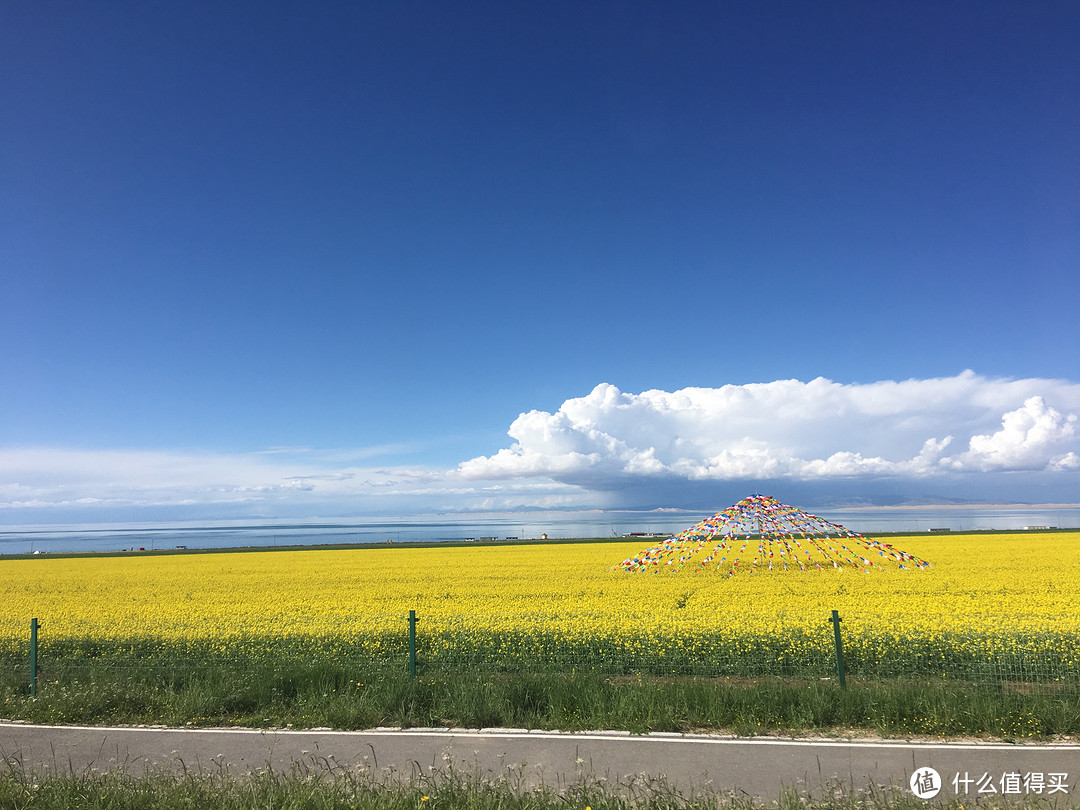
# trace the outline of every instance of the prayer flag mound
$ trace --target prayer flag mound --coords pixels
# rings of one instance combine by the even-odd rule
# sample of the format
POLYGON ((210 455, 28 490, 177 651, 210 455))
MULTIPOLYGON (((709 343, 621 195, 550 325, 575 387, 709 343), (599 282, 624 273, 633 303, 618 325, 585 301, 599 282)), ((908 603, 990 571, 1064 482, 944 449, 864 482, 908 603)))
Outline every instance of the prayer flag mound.
POLYGON ((752 495, 655 546, 648 548, 616 566, 631 572, 679 571, 689 563, 699 569, 711 568, 731 576, 738 572, 837 569, 852 568, 861 572, 876 570, 927 568, 929 563, 912 555, 764 495, 752 495), (698 553, 705 553, 700 559, 692 560, 698 553))

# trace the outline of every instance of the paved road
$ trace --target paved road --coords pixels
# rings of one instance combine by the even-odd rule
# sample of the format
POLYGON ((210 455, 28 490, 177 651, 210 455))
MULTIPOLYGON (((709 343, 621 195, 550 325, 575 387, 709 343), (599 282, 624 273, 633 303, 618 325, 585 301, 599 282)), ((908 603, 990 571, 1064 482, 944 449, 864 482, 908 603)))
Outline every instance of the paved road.
POLYGON ((1018 798, 1033 794, 1080 805, 1080 744, 1014 745, 999 743, 938 743, 887 741, 797 740, 673 734, 630 735, 618 732, 567 733, 502 729, 380 729, 367 731, 115 728, 43 726, 0 722, 0 757, 29 769, 63 771, 123 767, 133 774, 156 768, 223 769, 239 774, 269 767, 286 772, 297 763, 305 768, 365 768, 378 775, 411 778, 448 764, 493 778, 505 774, 555 786, 571 785, 585 777, 603 777, 612 785, 661 776, 680 790, 706 789, 718 793, 774 799, 785 786, 817 797, 838 788, 859 791, 891 784, 910 792, 912 774, 920 774, 919 790, 930 784, 939 788, 938 799, 994 793, 1018 798))

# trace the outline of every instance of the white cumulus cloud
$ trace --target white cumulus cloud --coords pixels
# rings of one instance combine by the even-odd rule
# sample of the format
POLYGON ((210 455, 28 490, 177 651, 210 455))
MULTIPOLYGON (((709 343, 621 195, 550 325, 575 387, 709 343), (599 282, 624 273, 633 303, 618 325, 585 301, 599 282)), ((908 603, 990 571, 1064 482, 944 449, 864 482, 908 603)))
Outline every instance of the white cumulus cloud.
POLYGON ((704 388, 626 393, 611 384, 599 384, 586 396, 567 400, 556 412, 532 411, 520 415, 508 429, 514 443, 492 455, 464 461, 458 469, 462 478, 491 479, 542 476, 582 486, 609 487, 631 478, 662 477, 695 480, 817 480, 862 477, 924 477, 949 474, 1018 471, 1067 471, 1080 469, 1080 437, 1075 427, 1080 404, 1080 384, 1050 379, 991 379, 966 371, 953 377, 843 385, 823 378, 704 388))
POLYGON ((452 468, 368 466, 364 463, 383 448, 322 450, 300 447, 245 453, 132 449, 0 448, 0 522, 19 523, 103 519, 293 515, 398 514, 447 510, 662 505, 715 506, 772 482, 783 482, 782 492, 811 498, 890 499, 925 496, 983 500, 990 497, 1017 500, 1075 499, 1080 489, 1080 384, 1054 379, 992 379, 968 371, 948 378, 844 384, 822 378, 632 393, 601 383, 585 396, 566 400, 555 412, 535 410, 517 416, 507 432, 513 441, 493 454, 467 460, 452 468))
POLYGON ((943 463, 962 469, 991 470, 1034 470, 1075 468, 1077 456, 1072 448, 1077 445, 1076 414, 1064 414, 1046 404, 1042 396, 1033 396, 1024 401, 1023 406, 1002 415, 1000 429, 993 433, 972 435, 967 452, 953 459, 943 459, 943 463))

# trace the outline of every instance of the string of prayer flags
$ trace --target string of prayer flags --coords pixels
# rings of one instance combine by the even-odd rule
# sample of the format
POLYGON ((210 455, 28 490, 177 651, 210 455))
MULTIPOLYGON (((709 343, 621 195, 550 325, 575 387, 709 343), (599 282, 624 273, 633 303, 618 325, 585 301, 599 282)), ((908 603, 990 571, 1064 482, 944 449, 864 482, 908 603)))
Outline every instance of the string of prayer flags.
POLYGON ((801 570, 830 568, 865 572, 893 569, 907 570, 929 567, 929 563, 915 556, 767 496, 755 494, 622 562, 617 567, 630 572, 678 571, 691 562, 694 555, 711 547, 694 566, 699 569, 712 569, 732 576, 738 571, 776 570, 789 571, 789 564, 801 570))

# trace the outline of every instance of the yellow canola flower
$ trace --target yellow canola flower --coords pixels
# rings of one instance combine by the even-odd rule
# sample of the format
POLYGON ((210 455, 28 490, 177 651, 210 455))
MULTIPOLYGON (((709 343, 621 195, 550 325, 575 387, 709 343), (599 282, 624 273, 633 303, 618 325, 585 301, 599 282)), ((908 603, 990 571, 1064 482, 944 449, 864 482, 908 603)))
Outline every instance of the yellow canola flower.
POLYGON ((303 644, 315 640, 326 656, 364 649, 376 656, 401 645, 409 609, 416 611, 425 656, 453 658, 481 640, 493 651, 539 661, 574 653, 584 662, 612 656, 626 662, 714 659, 720 655, 757 655, 777 662, 827 654, 831 637, 830 610, 841 613, 845 641, 854 655, 877 656, 898 650, 923 662, 1011 654, 1076 666, 1080 616, 1073 595, 1080 590, 1080 556, 1074 552, 1080 533, 1029 533, 890 537, 890 543, 934 564, 926 569, 859 572, 848 569, 764 570, 727 577, 705 569, 643 576, 611 568, 639 549, 640 541, 464 547, 325 549, 125 557, 97 556, 0 560, 0 644, 25 644, 29 617, 41 620, 43 637, 92 640, 120 645, 147 638, 181 652, 190 645, 231 653, 267 639, 303 644))

